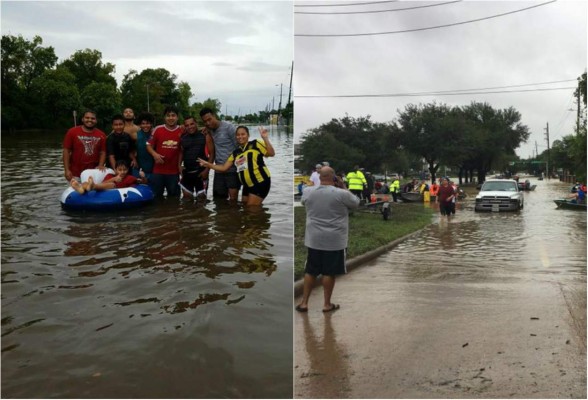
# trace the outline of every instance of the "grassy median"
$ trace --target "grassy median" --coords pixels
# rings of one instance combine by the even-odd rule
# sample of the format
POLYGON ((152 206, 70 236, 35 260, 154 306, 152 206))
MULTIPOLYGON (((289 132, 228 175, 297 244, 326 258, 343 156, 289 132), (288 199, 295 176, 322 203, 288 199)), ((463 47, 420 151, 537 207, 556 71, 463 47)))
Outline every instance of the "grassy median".
MULTIPOLYGON (((387 221, 383 220, 381 214, 356 211, 349 217, 349 234, 348 259, 358 256, 420 229, 431 223, 434 210, 422 203, 398 203, 392 205, 393 210, 391 218, 387 221)), ((304 241, 306 215, 304 207, 295 207, 294 211, 295 219, 295 280, 302 279, 307 252, 304 241)))

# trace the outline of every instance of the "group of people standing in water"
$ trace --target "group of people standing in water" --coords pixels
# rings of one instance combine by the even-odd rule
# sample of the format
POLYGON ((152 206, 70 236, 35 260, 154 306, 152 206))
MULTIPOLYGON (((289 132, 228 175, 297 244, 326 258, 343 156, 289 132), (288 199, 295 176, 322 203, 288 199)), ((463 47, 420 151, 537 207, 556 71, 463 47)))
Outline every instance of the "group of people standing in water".
POLYGON ((228 122, 219 120, 211 109, 203 108, 199 114, 205 128, 199 129, 195 116, 184 117, 183 125, 178 125, 179 113, 175 107, 169 106, 163 111, 164 123, 154 127, 154 115, 143 112, 137 119, 139 125, 135 125, 135 116, 132 109, 126 108, 123 113, 112 117, 112 131, 108 136, 96 127, 97 120, 95 111, 87 111, 83 114, 80 125, 69 129, 65 136, 63 144, 64 176, 78 193, 83 194, 87 191, 127 187, 140 183, 148 183, 156 197, 181 197, 206 201, 209 171, 215 170, 213 182, 213 197, 237 201, 239 191, 242 185, 242 202, 246 205, 260 205, 270 192, 271 176, 263 158, 275 156, 275 151, 269 139, 267 129, 259 127, 261 139, 251 140, 249 130, 246 126, 235 126, 228 122), (97 169, 104 172, 108 166, 117 173, 106 175, 102 183, 95 183, 91 176, 86 182, 81 182, 81 172, 87 169, 97 169))

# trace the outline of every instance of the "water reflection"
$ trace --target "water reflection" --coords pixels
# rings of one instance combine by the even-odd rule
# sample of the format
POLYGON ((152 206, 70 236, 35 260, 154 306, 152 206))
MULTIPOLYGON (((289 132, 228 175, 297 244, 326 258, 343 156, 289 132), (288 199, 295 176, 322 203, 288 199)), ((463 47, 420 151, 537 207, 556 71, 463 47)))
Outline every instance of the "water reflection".
POLYGON ((309 318, 308 314, 301 314, 303 329, 305 351, 308 358, 308 370, 301 373, 296 379, 305 387, 304 391, 307 396, 329 398, 345 397, 344 393, 350 392, 350 369, 347 361, 348 355, 344 348, 337 340, 337 335, 332 322, 333 313, 327 313, 323 315, 324 320, 318 325, 322 325, 322 335, 318 333, 309 318), (325 382, 332 382, 326 386, 325 382))
POLYGON ((164 201, 139 209, 115 213, 72 213, 60 209, 59 197, 66 185, 63 175, 60 147, 62 136, 43 135, 22 140, 2 140, 2 163, 2 395, 6 397, 229 397, 290 398, 292 394, 292 271, 291 136, 274 130, 270 139, 282 157, 272 159, 272 174, 276 179, 264 208, 254 211, 222 204, 164 201), (27 176, 43 176, 44 180, 24 183, 22 171, 27 171, 27 176))

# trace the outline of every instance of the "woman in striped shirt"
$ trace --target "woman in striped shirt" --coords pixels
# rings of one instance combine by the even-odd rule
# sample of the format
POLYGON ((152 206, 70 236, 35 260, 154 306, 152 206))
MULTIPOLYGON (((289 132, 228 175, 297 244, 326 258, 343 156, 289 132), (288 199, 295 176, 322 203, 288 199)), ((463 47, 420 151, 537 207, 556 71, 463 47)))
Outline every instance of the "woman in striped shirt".
POLYGON ((269 194, 271 183, 270 173, 264 161, 264 157, 271 157, 275 155, 275 151, 269 140, 267 128, 259 127, 259 130, 262 140, 253 140, 249 141, 249 131, 247 127, 243 126, 239 126, 236 130, 237 149, 232 153, 223 165, 214 165, 207 161, 200 158, 198 160, 201 166, 213 169, 220 172, 226 171, 234 164, 236 167, 239 178, 243 186, 242 197, 242 202, 248 206, 259 206, 267 196, 269 194))

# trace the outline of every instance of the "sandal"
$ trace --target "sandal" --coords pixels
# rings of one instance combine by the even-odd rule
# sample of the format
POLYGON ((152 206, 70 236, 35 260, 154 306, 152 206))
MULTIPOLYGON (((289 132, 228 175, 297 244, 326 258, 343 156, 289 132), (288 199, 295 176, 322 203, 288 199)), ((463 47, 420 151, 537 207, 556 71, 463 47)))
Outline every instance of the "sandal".
POLYGON ((328 309, 323 309, 322 312, 325 313, 329 312, 334 311, 340 308, 340 305, 336 304, 331 304, 331 307, 328 309))
POLYGON ((306 312, 308 311, 308 307, 302 307, 299 305, 298 304, 295 308, 296 311, 301 312, 306 312))

